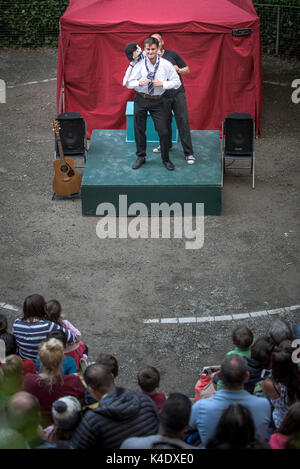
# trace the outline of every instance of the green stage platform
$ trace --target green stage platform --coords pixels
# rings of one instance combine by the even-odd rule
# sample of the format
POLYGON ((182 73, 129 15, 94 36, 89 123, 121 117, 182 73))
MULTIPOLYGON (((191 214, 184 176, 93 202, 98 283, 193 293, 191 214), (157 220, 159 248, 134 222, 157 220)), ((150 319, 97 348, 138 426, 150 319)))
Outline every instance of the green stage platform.
POLYGON ((159 203, 166 202, 170 205, 175 202, 179 202, 183 207, 183 203, 193 203, 193 212, 195 216, 196 203, 204 203, 204 215, 220 215, 222 200, 222 177, 220 139, 218 131, 191 131, 195 155, 198 161, 193 165, 188 165, 184 159, 180 142, 173 144, 173 148, 170 154, 170 159, 175 165, 175 171, 168 171, 162 163, 160 154, 152 151, 158 143, 147 143, 147 151, 146 164, 137 170, 132 170, 131 166, 136 158, 136 148, 135 143, 126 142, 126 130, 93 130, 81 187, 82 214, 88 216, 95 216, 98 204, 105 202, 113 204, 118 216, 119 195, 127 195, 128 206, 135 202, 145 203, 150 215, 151 203, 159 203))

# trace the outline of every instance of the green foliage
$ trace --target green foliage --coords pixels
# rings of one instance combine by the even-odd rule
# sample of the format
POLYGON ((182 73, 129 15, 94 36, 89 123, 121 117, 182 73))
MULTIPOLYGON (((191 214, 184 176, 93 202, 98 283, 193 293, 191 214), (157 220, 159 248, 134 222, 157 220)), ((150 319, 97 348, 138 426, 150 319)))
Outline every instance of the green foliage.
POLYGON ((30 47, 49 46, 57 46, 57 42, 59 29, 59 19, 65 11, 68 5, 68 0, 18 0, 10 1, 0 0, 0 9, 1 13, 0 18, 0 46, 26 46, 30 47))
POLYGON ((254 4, 256 7, 256 4, 264 4, 288 6, 299 6, 299 0, 258 0, 260 1, 255 1, 254 4))
POLYGON ((283 56, 296 57, 300 58, 300 35, 299 31, 300 17, 300 8, 291 8, 287 5, 299 7, 299 1, 289 0, 280 1, 276 0, 268 0, 268 2, 264 1, 255 2, 254 5, 256 9, 257 13, 260 18, 260 23, 262 47, 263 52, 269 54, 278 54, 283 56), (279 15, 279 35, 277 38, 277 29, 278 13, 279 15), (274 5, 279 5, 279 9, 274 5))
MULTIPOLYGON (((57 47, 59 28, 59 19, 65 11, 69 2, 68 0, 0 0, 0 47, 6 46, 23 47, 38 47, 42 46, 57 47)), ((259 0, 253 3, 260 18, 262 43, 263 52, 270 54, 278 53, 281 55, 300 57, 300 36, 299 32, 300 16, 300 8, 288 8, 287 6, 299 6, 299 0, 259 0), (276 5, 281 5, 280 12, 280 24, 278 50, 276 50, 277 28, 277 9, 276 5)))

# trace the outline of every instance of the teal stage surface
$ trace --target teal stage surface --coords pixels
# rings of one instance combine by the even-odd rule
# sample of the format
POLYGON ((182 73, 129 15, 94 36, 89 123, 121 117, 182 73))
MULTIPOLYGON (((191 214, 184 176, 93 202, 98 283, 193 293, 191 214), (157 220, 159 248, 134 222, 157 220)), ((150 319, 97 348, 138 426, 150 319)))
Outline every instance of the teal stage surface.
POLYGON ((166 203, 171 204, 178 201, 184 209, 184 203, 193 203, 193 215, 195 215, 196 203, 204 203, 204 215, 220 215, 222 202, 222 175, 219 131, 191 131, 194 150, 197 160, 194 165, 188 165, 183 157, 182 147, 180 143, 173 143, 173 148, 170 154, 170 159, 175 165, 175 171, 168 171, 162 163, 160 153, 152 153, 158 143, 147 143, 147 151, 146 164, 137 170, 132 170, 131 166, 136 159, 136 148, 135 143, 126 142, 126 130, 94 130, 91 137, 90 146, 81 186, 82 214, 88 216, 95 216, 97 207, 100 203, 107 202, 114 205, 118 217, 119 195, 126 195, 128 206, 135 202, 144 203, 147 207, 150 215, 151 203, 166 203))

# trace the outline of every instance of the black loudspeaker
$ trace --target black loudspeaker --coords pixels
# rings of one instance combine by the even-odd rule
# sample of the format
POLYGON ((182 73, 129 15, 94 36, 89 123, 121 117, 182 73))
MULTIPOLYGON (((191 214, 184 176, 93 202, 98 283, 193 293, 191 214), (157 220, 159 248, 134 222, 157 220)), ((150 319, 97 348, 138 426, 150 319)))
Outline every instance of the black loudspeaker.
POLYGON ((246 155, 250 155, 253 151, 253 137, 254 127, 253 119, 251 115, 247 113, 230 113, 226 118, 224 123, 225 145, 225 153, 240 156, 246 155))
MULTIPOLYGON (((60 137, 64 154, 65 156, 80 155, 85 154, 85 148, 86 126, 84 121, 80 113, 74 112, 66 112, 58 115, 56 119, 59 121, 60 133, 60 137)), ((59 153, 56 147, 57 154, 59 153)))

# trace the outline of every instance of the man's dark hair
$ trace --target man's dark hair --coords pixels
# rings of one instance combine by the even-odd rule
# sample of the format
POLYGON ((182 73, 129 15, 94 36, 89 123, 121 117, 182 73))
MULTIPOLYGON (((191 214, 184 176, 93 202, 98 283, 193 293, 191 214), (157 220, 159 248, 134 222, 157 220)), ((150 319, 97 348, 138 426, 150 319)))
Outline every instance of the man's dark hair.
POLYGON ((114 383, 113 377, 111 371, 105 366, 101 364, 95 363, 86 368, 84 375, 84 379, 85 383, 93 389, 103 394, 107 391, 110 386, 114 383))
POLYGON ((118 363, 117 359, 113 356, 109 354, 101 353, 98 356, 97 360, 96 358, 96 363, 106 366, 108 368, 115 378, 118 376, 118 369, 119 371, 118 363))
POLYGON ((226 356, 222 362, 221 367, 221 374, 223 385, 229 389, 239 387, 243 384, 246 378, 247 368, 247 362, 245 358, 239 355, 235 354, 226 355, 226 356))
POLYGON ((138 377, 137 375, 139 385, 144 392, 152 392, 159 386, 160 380, 160 374, 158 370, 154 367, 152 366, 146 366, 138 372, 138 377))
POLYGON ((67 337, 66 332, 65 334, 63 330, 53 330, 49 332, 47 336, 47 340, 54 338, 62 342, 64 348, 66 347, 67 343, 67 337))
POLYGON ((144 40, 144 44, 145 46, 148 45, 150 46, 154 44, 158 47, 157 48, 159 47, 159 43, 157 39, 150 36, 151 37, 149 37, 144 40))
POLYGON ((262 367, 265 368, 269 368, 270 366, 271 356, 274 346, 269 337, 267 336, 263 336, 255 341, 251 348, 251 357, 261 363, 262 367))
POLYGON ((191 410, 191 402, 189 398, 185 395, 180 393, 171 393, 165 402, 159 414, 159 421, 165 428, 169 430, 178 432, 183 430, 188 424, 191 410))
POLYGON ((233 330, 232 335, 233 344, 242 349, 246 349, 249 348, 253 341, 253 334, 251 330, 248 327, 244 326, 238 326, 233 330))

